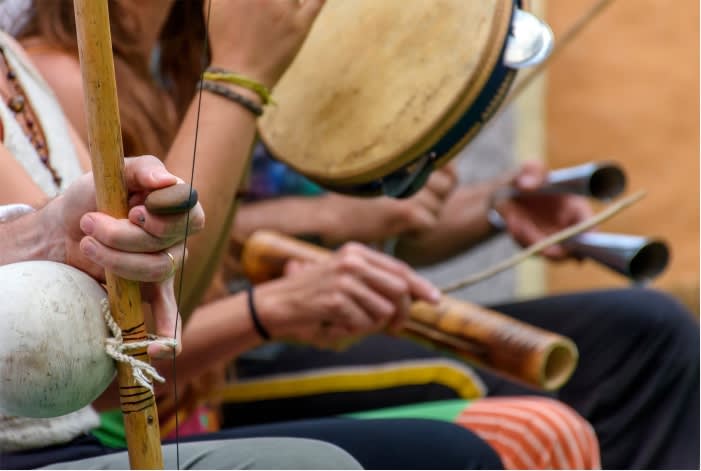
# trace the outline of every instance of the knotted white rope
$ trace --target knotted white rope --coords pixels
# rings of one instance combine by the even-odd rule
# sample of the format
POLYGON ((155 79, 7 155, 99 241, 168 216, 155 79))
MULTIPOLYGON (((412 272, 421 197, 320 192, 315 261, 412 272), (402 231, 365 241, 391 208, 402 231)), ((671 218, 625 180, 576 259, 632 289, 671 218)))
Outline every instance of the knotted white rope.
POLYGON ((165 379, 159 374, 155 367, 143 361, 126 354, 125 352, 146 347, 153 343, 158 343, 173 348, 177 347, 177 340, 172 338, 162 337, 148 334, 148 340, 124 343, 121 329, 113 318, 110 311, 108 298, 104 298, 101 303, 104 318, 113 336, 112 338, 107 338, 105 342, 105 349, 107 354, 117 361, 129 364, 132 369, 132 373, 136 381, 142 386, 148 389, 153 393, 152 379, 164 384, 165 379))

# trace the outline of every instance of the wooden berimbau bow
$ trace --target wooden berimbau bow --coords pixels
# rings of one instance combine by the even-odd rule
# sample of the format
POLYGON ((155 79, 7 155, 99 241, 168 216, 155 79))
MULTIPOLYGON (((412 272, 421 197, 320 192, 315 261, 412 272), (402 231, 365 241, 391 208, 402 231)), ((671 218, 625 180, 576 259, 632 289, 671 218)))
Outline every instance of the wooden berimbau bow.
MULTIPOLYGON (((88 126, 88 140, 96 191, 98 210, 118 218, 126 218, 128 210, 127 193, 125 182, 121 128, 119 116, 107 0, 75 0, 74 5, 80 62, 83 80, 88 126)), ((163 469, 163 464, 157 408, 153 392, 137 383, 129 366, 119 362, 117 367, 120 402, 124 419, 130 466, 134 469, 163 469)), ((106 276, 110 308, 113 316, 123 333, 125 342, 145 340, 147 336, 142 309, 140 288, 138 283, 122 279, 107 271, 106 276)), ((149 360, 145 347, 129 353, 144 362, 149 360)))

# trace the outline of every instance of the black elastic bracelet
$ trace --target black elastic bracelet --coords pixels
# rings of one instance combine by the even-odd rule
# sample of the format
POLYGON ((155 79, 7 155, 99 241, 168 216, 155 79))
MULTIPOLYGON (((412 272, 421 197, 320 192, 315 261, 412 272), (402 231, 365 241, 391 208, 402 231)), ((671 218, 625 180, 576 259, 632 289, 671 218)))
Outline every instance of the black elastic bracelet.
POLYGON ((254 304, 253 296, 254 290, 253 285, 249 285, 247 288, 247 295, 249 312, 255 328, 259 335, 266 341, 271 339, 270 335, 261 322, 254 304))
POLYGON ((200 80, 197 85, 198 90, 206 90, 216 94, 236 103, 242 106, 257 117, 260 117, 263 113, 262 107, 253 101, 247 98, 224 85, 218 84, 218 83, 206 80, 200 80))

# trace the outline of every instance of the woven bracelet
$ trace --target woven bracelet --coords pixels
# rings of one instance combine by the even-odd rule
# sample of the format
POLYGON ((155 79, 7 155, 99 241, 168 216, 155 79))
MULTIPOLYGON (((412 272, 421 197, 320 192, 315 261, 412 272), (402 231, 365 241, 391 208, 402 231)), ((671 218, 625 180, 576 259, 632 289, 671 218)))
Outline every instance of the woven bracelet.
POLYGON ((261 99, 263 105, 275 104, 270 91, 268 87, 257 81, 242 75, 234 73, 225 69, 214 67, 208 67, 203 76, 205 80, 228 83, 246 88, 256 93, 261 99))
POLYGON ((232 90, 226 86, 205 80, 198 82, 197 87, 200 90, 206 90, 223 97, 242 106, 258 118, 264 113, 262 107, 253 101, 232 90))

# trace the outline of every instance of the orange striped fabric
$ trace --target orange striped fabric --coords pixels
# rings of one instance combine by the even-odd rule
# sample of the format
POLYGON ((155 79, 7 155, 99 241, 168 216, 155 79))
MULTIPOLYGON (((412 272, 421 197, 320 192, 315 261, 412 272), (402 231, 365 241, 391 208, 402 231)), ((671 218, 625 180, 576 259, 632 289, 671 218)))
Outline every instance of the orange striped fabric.
POLYGON ((468 428, 490 444, 499 455, 506 469, 601 469, 598 441, 592 426, 575 411, 566 405, 552 399, 536 397, 490 397, 475 401, 456 418, 456 423, 468 428))

